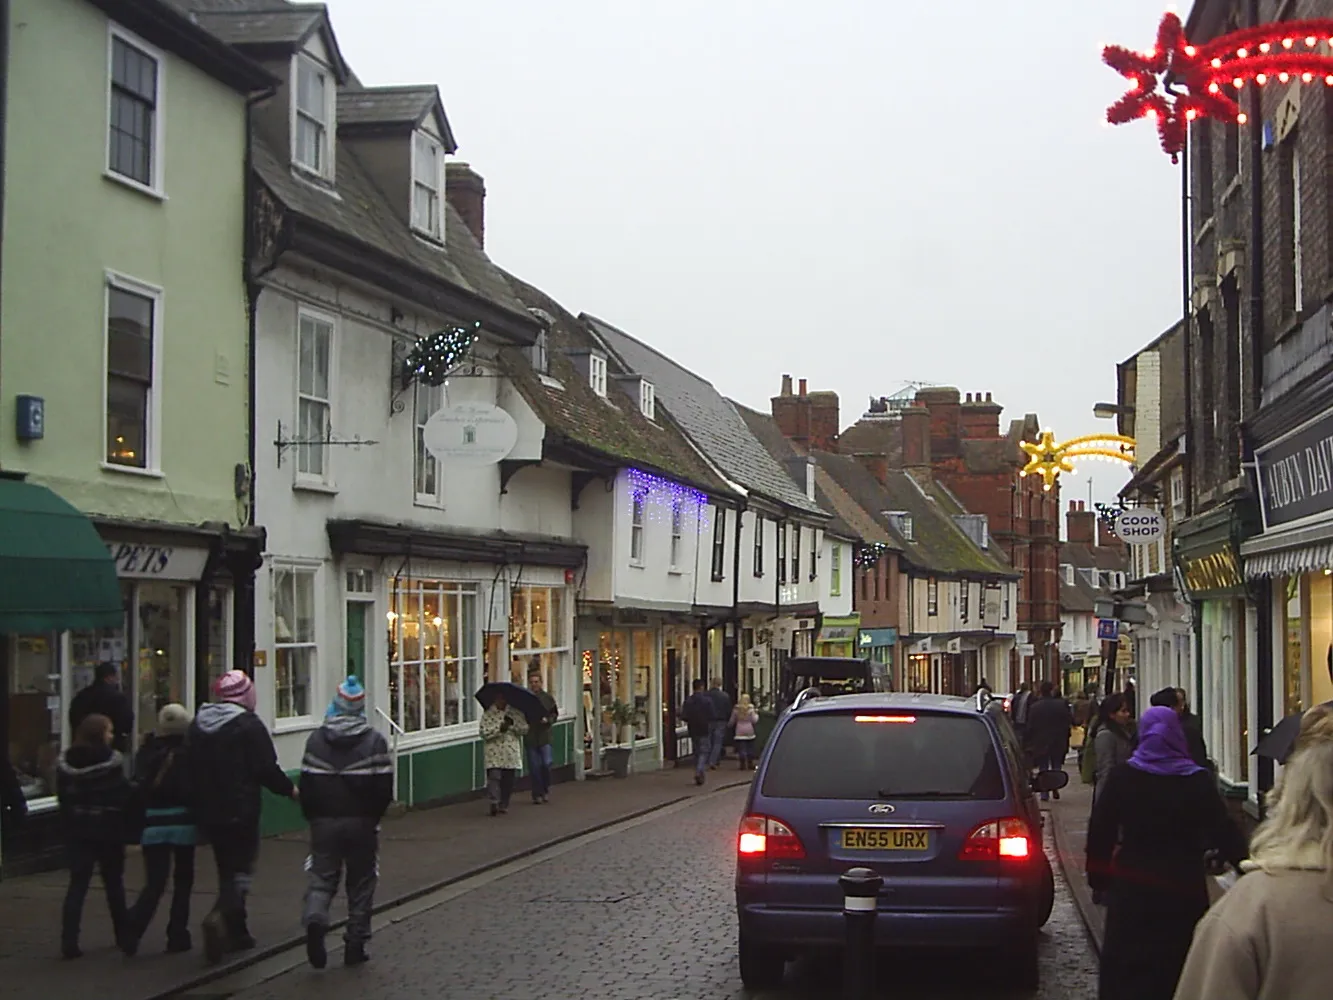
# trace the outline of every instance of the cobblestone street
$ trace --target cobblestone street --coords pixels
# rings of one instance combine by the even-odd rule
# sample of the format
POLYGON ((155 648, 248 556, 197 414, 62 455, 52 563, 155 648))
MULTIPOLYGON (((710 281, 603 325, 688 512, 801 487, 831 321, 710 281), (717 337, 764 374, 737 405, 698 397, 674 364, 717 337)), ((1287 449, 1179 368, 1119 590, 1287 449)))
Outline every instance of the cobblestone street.
MULTIPOLYGON (((744 792, 738 789, 673 808, 636 823, 472 888, 461 886, 436 906, 383 915, 372 945, 372 964, 352 971, 340 968, 336 956, 327 971, 315 972, 287 955, 285 970, 274 966, 267 981, 247 988, 245 976, 200 988, 195 997, 233 996, 238 1000, 359 1000, 365 996, 424 997, 485 997, 489 1000, 539 1000, 593 995, 624 1000, 676 1000, 756 997, 742 989, 736 966, 732 842, 744 792)), ((1087 1000, 1095 996, 1095 961, 1065 885, 1060 881, 1055 912, 1043 936, 1043 985, 1039 998, 1087 1000)), ((963 1000, 1003 996, 987 981, 985 968, 964 960, 912 968, 892 963, 892 995, 913 1000, 963 1000)), ((787 988, 778 995, 811 1000, 836 996, 838 969, 810 963, 789 966, 787 988)), ((880 975, 888 996, 889 970, 880 975)))

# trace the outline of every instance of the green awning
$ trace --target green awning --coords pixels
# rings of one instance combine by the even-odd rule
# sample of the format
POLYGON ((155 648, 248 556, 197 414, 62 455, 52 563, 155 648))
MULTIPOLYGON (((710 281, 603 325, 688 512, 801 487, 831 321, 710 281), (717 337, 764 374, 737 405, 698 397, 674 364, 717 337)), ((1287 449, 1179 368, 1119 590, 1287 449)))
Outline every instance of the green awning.
POLYGON ((105 544, 89 518, 46 487, 0 474, 0 634, 40 633, 70 629, 122 626, 124 614, 115 565, 105 544))

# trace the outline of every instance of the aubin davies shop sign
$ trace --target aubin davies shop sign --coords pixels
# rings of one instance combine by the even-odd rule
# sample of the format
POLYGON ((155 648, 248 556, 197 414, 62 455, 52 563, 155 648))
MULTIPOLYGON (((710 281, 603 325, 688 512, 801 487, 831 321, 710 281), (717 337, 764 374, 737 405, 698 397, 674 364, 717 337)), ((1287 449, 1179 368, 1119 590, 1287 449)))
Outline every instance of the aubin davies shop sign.
POLYGON ((1256 450, 1256 456, 1264 529, 1268 531, 1321 515, 1329 515, 1333 508, 1333 410, 1274 444, 1256 450))

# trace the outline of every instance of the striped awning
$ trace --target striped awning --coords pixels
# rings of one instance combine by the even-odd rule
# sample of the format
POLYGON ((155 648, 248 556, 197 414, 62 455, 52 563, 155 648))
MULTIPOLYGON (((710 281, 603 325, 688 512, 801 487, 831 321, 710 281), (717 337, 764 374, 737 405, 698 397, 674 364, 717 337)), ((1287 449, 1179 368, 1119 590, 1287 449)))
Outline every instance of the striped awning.
POLYGON ((1295 575, 1326 569, 1333 569, 1333 524, 1322 524, 1293 530, 1265 533, 1246 542, 1241 548, 1246 578, 1256 579, 1295 575))

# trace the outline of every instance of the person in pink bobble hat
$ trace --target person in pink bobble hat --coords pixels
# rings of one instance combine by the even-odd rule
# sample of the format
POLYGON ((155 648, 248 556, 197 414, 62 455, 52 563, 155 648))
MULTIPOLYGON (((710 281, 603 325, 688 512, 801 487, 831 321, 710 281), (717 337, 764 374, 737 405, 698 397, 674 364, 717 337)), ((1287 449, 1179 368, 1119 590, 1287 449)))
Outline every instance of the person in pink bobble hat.
POLYGON ((256 943, 248 930, 246 902, 260 846, 261 787, 281 797, 299 800, 298 789, 278 764, 275 746, 265 725, 255 713, 256 693, 252 679, 243 671, 232 670, 221 676, 213 685, 214 700, 200 708, 188 732, 190 775, 198 798, 194 805, 195 819, 212 846, 219 882, 218 900, 203 922, 205 956, 214 965, 228 952, 252 949, 256 943))

